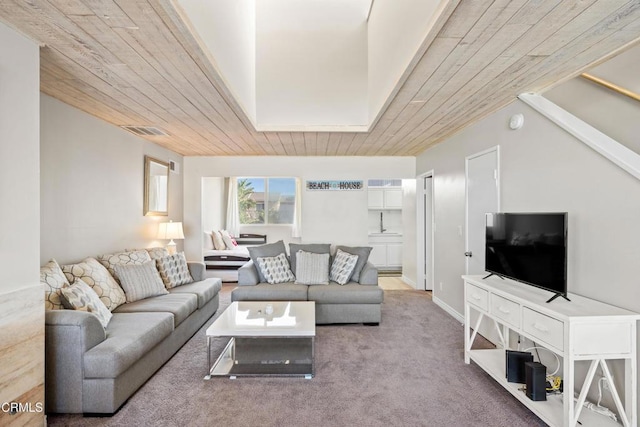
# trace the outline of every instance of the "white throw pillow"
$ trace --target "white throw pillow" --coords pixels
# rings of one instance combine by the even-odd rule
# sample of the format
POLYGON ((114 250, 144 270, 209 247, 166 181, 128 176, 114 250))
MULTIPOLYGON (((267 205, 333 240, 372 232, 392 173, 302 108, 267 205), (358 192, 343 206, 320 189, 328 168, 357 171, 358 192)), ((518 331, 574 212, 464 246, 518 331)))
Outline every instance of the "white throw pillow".
POLYGON ((232 238, 229 232, 225 230, 220 230, 220 233, 224 242, 226 249, 231 250, 235 249, 232 238))
POLYGON ((338 248, 331 267, 330 276, 330 280, 342 285, 347 283, 351 277, 358 261, 359 255, 350 254, 339 249, 338 248))
POLYGON ((292 272, 288 261, 285 254, 282 253, 274 257, 257 257, 258 266, 268 283, 273 284, 290 282, 296 279, 292 272))
POLYGON ((214 250, 215 248, 213 242, 213 238, 211 232, 207 231, 203 232, 203 246, 204 250, 214 250))
POLYGON ((300 250, 295 254, 296 258, 296 284, 311 285, 327 285, 329 282, 329 261, 330 255, 327 253, 319 254, 300 250))
POLYGON ((221 233, 218 231, 214 230, 213 232, 212 230, 212 237, 215 250, 226 250, 226 246, 222 237, 221 233))
POLYGON ((154 296, 168 294, 163 282, 157 269, 154 261, 148 261, 147 263, 141 264, 117 264, 113 267, 120 278, 122 287, 126 295, 126 300, 128 303, 154 296))
POLYGON ((71 285, 61 289, 61 300, 66 307, 70 309, 90 312, 96 316, 105 329, 113 315, 101 300, 92 288, 79 278, 71 285))

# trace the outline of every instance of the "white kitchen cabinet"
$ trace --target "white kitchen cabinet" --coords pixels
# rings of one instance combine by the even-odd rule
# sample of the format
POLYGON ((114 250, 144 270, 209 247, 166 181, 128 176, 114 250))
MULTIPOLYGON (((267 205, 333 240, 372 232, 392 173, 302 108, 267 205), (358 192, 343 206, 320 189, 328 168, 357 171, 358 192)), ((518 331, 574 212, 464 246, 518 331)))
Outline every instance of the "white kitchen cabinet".
POLYGON ((373 248, 369 257, 369 261, 375 266, 379 268, 394 269, 402 267, 402 235, 394 233, 376 233, 369 235, 369 245, 373 248))
POLYGON ((368 188, 368 209, 402 209, 402 188, 368 188))
POLYGON ((371 246, 372 250, 369 256, 369 260, 374 266, 378 267, 382 267, 386 265, 387 253, 387 245, 381 243, 375 244, 377 243, 370 243, 369 246, 371 246))
POLYGON ((384 189, 368 189, 368 209, 384 209, 384 189))
POLYGON ((386 258, 388 267, 402 267, 402 242, 398 243, 387 243, 387 249, 386 258))

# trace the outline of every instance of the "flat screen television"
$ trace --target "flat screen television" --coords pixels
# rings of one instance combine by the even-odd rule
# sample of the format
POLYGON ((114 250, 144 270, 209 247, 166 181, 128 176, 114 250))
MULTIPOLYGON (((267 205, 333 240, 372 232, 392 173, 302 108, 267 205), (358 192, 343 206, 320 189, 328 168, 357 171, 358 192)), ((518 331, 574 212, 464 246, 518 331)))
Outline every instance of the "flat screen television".
POLYGON ((493 275, 508 278, 553 292, 554 296, 546 302, 550 302, 559 296, 568 300, 567 295, 567 213, 487 213, 486 221, 485 270, 493 275))

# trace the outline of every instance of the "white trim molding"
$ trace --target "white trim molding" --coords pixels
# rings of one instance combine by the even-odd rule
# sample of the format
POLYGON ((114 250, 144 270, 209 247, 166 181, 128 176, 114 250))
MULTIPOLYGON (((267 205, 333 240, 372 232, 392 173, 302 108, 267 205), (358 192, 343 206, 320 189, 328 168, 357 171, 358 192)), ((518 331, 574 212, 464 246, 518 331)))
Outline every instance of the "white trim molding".
POLYGON ((462 324, 464 324, 465 320, 464 316, 460 313, 447 304, 442 300, 438 298, 434 295, 432 298, 433 302, 438 306, 457 320, 462 324))
POLYGON ((637 153, 578 118, 542 96, 537 94, 527 93, 518 95, 518 98, 563 129, 636 178, 640 180, 640 154, 637 153))

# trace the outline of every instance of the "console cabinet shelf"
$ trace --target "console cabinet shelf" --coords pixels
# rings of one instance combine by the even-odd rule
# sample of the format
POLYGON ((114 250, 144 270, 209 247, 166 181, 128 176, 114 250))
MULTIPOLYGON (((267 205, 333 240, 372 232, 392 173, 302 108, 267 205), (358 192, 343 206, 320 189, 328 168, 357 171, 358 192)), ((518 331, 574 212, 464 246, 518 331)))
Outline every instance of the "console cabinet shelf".
POLYGON ((547 291, 495 276, 485 279, 480 276, 463 276, 465 300, 465 364, 473 361, 533 412, 550 426, 573 427, 637 426, 637 384, 636 325, 640 315, 633 312, 573 294, 569 294, 570 301, 559 298, 550 303, 546 303, 550 295, 547 291), (521 384, 507 382, 505 368, 505 350, 510 348, 509 333, 515 333, 525 337, 561 357, 564 393, 559 395, 549 395, 546 401, 532 401, 525 394, 521 384), (624 403, 615 387, 611 388, 619 417, 619 423, 583 407, 587 392, 594 379, 605 376, 613 383, 608 362, 616 359, 625 361, 624 403), (488 321, 494 323, 501 342, 498 349, 471 349, 480 325, 488 321), (580 361, 588 361, 589 367, 584 383, 576 384, 575 364, 580 361), (574 400, 574 389, 579 401, 574 400), (471 324, 474 314, 478 318, 471 324))

